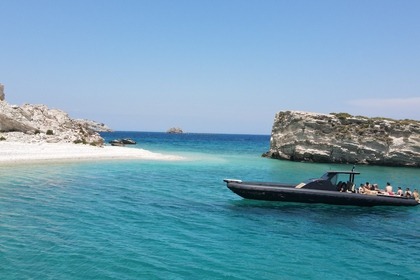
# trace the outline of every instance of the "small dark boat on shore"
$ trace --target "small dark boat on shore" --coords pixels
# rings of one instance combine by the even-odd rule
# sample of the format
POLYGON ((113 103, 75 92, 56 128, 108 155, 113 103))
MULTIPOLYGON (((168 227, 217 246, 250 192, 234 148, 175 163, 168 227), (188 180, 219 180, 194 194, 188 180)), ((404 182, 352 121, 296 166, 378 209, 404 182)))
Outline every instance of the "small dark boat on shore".
POLYGON ((125 138, 120 140, 123 144, 135 145, 136 143, 137 142, 132 139, 128 138, 125 138))
POLYGON ((388 195, 379 193, 367 194, 358 193, 355 189, 354 180, 356 175, 361 173, 353 171, 327 171, 321 178, 311 179, 299 184, 290 184, 259 182, 249 182, 233 179, 225 179, 228 188, 241 197, 248 199, 274 201, 312 203, 319 203, 341 205, 368 206, 415 206, 420 204, 415 199, 394 195, 388 195))
POLYGON ((135 145, 136 143, 137 142, 132 139, 126 138, 122 139, 117 139, 109 141, 109 143, 113 146, 123 146, 128 144, 129 145, 135 145))
POLYGON ((120 139, 117 139, 109 141, 109 143, 113 146, 124 146, 124 144, 120 139))

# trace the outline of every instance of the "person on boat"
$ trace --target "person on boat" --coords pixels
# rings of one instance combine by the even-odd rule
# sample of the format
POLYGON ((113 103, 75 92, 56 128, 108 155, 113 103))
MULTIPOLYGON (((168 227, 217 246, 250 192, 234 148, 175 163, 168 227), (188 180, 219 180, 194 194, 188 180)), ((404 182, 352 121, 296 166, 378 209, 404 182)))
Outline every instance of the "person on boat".
POLYGON ((365 191, 367 190, 371 190, 372 186, 369 182, 366 182, 364 186, 363 187, 365 191))
POLYGON ((413 193, 412 194, 413 198, 417 201, 420 202, 419 194, 417 190, 418 189, 414 189, 413 193))
POLYGON ((394 195, 393 190, 393 188, 389 182, 387 182, 385 189, 385 193, 389 195, 394 195))
POLYGON ((363 192, 361 193, 368 194, 369 194, 371 190, 370 189, 369 183, 368 182, 364 185, 363 186, 363 192))
POLYGON ((403 194, 404 194, 402 189, 400 188, 402 187, 398 187, 397 193, 395 193, 399 196, 403 196, 403 194))
POLYGON ((363 187, 363 193, 366 194, 370 195, 374 195, 378 193, 378 191, 376 191, 374 185, 369 183, 370 182, 366 182, 366 183, 363 187))
POLYGON ((363 194, 364 192, 364 184, 360 184, 359 189, 358 187, 358 192, 363 194))
POLYGON ((411 198, 412 196, 412 192, 411 194, 410 188, 407 187, 405 193, 404 191, 404 196, 408 198, 411 198))
POLYGON ((371 194, 375 194, 382 193, 382 192, 379 188, 378 184, 374 183, 376 184, 372 184, 371 187, 371 194))

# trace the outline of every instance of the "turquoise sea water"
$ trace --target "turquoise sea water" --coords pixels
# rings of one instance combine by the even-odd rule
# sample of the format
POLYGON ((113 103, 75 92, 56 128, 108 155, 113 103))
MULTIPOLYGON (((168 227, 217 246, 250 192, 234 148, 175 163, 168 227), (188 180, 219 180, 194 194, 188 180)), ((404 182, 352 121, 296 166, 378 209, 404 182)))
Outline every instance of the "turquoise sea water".
MULTIPOLYGON (((420 207, 373 207, 369 208, 252 201, 242 199, 229 191, 222 180, 226 178, 288 182, 292 183, 319 176, 329 169, 349 170, 353 166, 341 165, 298 163, 261 158, 261 154, 269 149, 269 136, 200 134, 173 135, 162 133, 130 132, 117 132, 103 135, 108 139, 131 137, 139 143, 132 148, 142 148, 161 153, 185 156, 183 161, 157 161, 131 160, 1 166, 0 179, 0 279, 420 279, 420 207)), ((395 186, 420 187, 420 169, 356 166, 361 173, 357 182, 369 181, 384 186, 388 180, 395 186)))

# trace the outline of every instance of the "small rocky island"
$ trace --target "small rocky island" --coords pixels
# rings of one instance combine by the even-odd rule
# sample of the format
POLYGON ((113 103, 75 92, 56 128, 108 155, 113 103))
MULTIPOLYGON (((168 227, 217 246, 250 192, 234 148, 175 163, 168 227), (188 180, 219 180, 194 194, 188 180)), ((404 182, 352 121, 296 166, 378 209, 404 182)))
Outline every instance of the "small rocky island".
POLYGON ((270 140, 270 150, 262 156, 295 161, 302 161, 324 163, 339 163, 364 164, 390 166, 405 166, 420 167, 420 122, 413 120, 397 120, 382 118, 369 118, 361 116, 354 116, 344 113, 321 114, 296 111, 280 111, 275 117, 270 140))
POLYGON ((172 134, 182 134, 183 132, 183 130, 181 128, 177 127, 173 127, 169 129, 168 128, 167 133, 172 134))
POLYGON ((5 101, 4 86, 0 83, 0 140, 5 141, 32 143, 80 143, 98 146, 102 146, 105 142, 98 132, 107 131, 111 131, 106 125, 89 120, 77 119, 71 119, 68 114, 60 110, 54 109, 50 109, 44 105, 37 105, 25 104, 21 106, 11 105, 5 101))

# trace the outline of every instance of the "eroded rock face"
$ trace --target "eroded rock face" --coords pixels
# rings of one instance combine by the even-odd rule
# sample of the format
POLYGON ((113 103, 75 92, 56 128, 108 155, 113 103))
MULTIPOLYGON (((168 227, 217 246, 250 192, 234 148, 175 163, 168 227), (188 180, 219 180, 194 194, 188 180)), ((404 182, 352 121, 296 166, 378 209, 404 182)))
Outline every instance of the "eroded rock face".
POLYGON ((420 167, 420 122, 411 120, 396 120, 377 118, 356 117, 345 113, 335 114, 322 114, 294 111, 283 111, 276 114, 271 134, 270 149, 265 155, 273 158, 299 161, 362 164, 397 166, 411 166, 420 167))
POLYGON ((56 109, 50 109, 44 105, 34 105, 26 104, 22 106, 11 106, 5 101, 0 101, 0 136, 2 140, 25 142, 31 143, 44 142, 56 143, 60 142, 67 143, 81 143, 97 145, 103 145, 104 140, 94 128, 99 127, 104 129, 100 131, 110 130, 105 125, 85 120, 75 120, 70 118, 67 113, 56 109))

